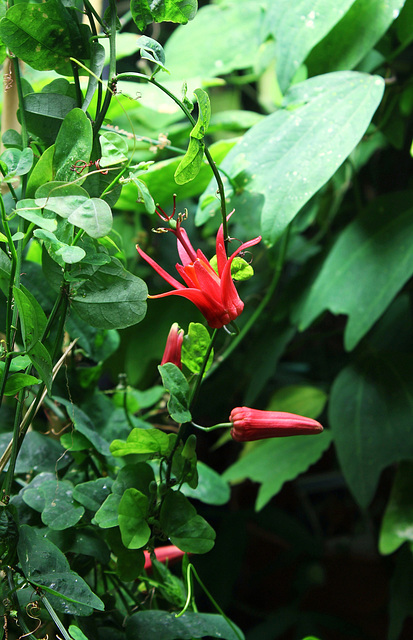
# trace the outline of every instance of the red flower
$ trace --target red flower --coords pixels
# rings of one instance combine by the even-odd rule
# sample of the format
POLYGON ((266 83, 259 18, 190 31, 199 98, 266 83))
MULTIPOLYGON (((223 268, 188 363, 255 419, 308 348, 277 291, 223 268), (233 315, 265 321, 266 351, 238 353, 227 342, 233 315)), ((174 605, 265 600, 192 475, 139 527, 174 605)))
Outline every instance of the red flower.
POLYGON ((237 407, 232 410, 229 420, 232 424, 231 435, 233 439, 239 442, 252 441, 268 438, 298 435, 307 435, 316 434, 322 432, 323 428, 320 423, 313 419, 290 413, 283 412, 258 410, 245 407, 237 407))
MULTIPOLYGON (((183 556, 185 552, 180 549, 174 545, 168 545, 154 549, 155 554, 156 558, 159 562, 163 563, 167 561, 176 560, 183 556)), ((144 569, 147 570, 152 567, 152 563, 149 551, 146 550, 144 551, 145 559, 144 569)))
POLYGON ((181 353, 184 331, 180 329, 178 323, 174 323, 171 327, 167 340, 164 352, 162 359, 161 364, 162 365, 168 362, 172 363, 182 369, 181 357, 181 353))
POLYGON ((238 294, 231 276, 231 265, 234 258, 243 250, 258 243, 262 237, 258 237, 243 244, 228 258, 226 254, 222 224, 219 228, 216 239, 216 249, 218 272, 217 274, 201 250, 195 251, 190 242, 187 233, 181 226, 181 221, 179 217, 175 228, 170 229, 177 239, 177 248, 182 264, 177 264, 176 268, 187 286, 182 284, 170 275, 151 258, 137 245, 138 253, 175 289, 164 293, 148 297, 153 298, 160 298, 172 295, 182 296, 193 302, 205 317, 210 327, 215 328, 220 328, 234 320, 241 314, 244 304, 238 294))

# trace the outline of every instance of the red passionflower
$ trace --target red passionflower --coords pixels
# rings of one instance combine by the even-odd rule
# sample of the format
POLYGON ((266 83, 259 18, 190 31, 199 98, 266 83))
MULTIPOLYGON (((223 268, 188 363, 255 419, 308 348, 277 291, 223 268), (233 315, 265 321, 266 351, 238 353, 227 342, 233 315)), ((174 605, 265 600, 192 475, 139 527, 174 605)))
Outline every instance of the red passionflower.
POLYGON ((177 248, 182 264, 177 264, 176 269, 187 286, 183 285, 167 272, 151 258, 137 245, 137 249, 141 257, 147 261, 174 289, 165 293, 149 296, 151 298, 160 298, 175 295, 185 297, 195 304, 204 316, 211 328, 220 328, 234 320, 241 314, 244 304, 238 294, 231 276, 231 265, 235 257, 243 250, 256 244, 261 240, 260 236, 244 243, 228 258, 226 254, 223 233, 223 228, 221 224, 216 237, 216 250, 218 274, 213 268, 201 250, 194 251, 187 234, 180 224, 183 218, 179 217, 175 228, 170 229, 177 239, 177 248))
POLYGON ((232 424, 231 435, 233 439, 239 442, 252 441, 269 438, 298 435, 307 435, 316 434, 322 432, 323 428, 320 423, 313 419, 290 413, 273 411, 268 411, 252 409, 247 407, 237 407, 232 410, 229 419, 232 424))
POLYGON ((161 364, 162 365, 169 362, 174 364, 182 369, 181 357, 181 353, 184 334, 184 330, 180 329, 178 323, 174 323, 171 327, 168 336, 164 352, 162 359, 161 364))
MULTIPOLYGON (((168 545, 154 549, 155 554, 156 558, 159 562, 163 563, 167 561, 170 562, 174 560, 177 560, 183 556, 185 552, 180 549, 174 545, 168 545)), ((152 567, 152 563, 149 551, 146 550, 144 551, 145 559, 144 569, 147 570, 152 567)))

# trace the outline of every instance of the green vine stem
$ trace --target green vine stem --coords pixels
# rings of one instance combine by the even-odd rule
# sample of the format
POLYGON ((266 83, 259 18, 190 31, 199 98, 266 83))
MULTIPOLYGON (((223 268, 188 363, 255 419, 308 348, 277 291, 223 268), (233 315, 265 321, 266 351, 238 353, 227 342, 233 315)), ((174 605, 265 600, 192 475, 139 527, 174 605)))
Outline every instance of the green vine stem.
POLYGON ((93 126, 94 132, 94 136, 97 136, 110 104, 112 96, 114 93, 112 86, 116 77, 116 37, 117 15, 116 0, 110 0, 109 5, 111 10, 110 13, 110 23, 109 40, 110 52, 109 71, 108 82, 105 97, 102 108, 97 116, 93 126))
MULTIPOLYGON (((16 587, 14 583, 13 571, 12 571, 11 567, 5 567, 9 589, 9 596, 13 603, 16 609, 17 613, 17 618, 18 624, 25 635, 20 637, 28 638, 30 640, 39 640, 32 633, 27 626, 25 622, 19 601, 16 594, 16 587)), ((7 634, 5 634, 5 638, 7 638, 7 634)), ((3 629, 8 629, 4 627, 3 625, 3 629)))
MULTIPOLYGON (((3 471, 7 463, 13 454, 13 447, 16 447, 16 452, 15 459, 16 459, 26 433, 28 429, 47 393, 46 386, 43 384, 39 389, 27 412, 21 422, 18 428, 18 433, 14 434, 12 439, 4 451, 0 459, 0 473, 3 471)), ((66 358, 76 344, 77 339, 74 339, 67 348, 59 360, 53 368, 52 376, 53 381, 64 362, 66 358)), ((2 488, 8 496, 10 492, 14 474, 14 466, 10 463, 2 488)))
MULTIPOLYGON (((158 88, 174 101, 183 112, 194 128, 196 122, 187 108, 184 103, 165 87, 153 78, 141 73, 125 72, 117 75, 115 80, 139 79, 144 80, 152 84, 158 88)), ((224 239, 226 248, 229 240, 226 208, 225 193, 223 182, 219 171, 208 149, 207 145, 205 145, 203 150, 216 180, 220 197, 220 203, 222 219, 224 239)))
POLYGON ((71 636, 68 633, 48 600, 44 594, 39 590, 36 592, 39 594, 42 601, 44 605, 56 626, 59 630, 65 640, 72 640, 71 636))
POLYGON ((11 335, 12 331, 13 301, 13 291, 18 263, 18 256, 12 237, 7 218, 3 199, 0 194, 0 206, 3 228, 6 236, 11 257, 11 268, 9 282, 9 289, 7 301, 6 322, 6 345, 7 351, 12 351, 12 340, 11 335))
POLYGON ((186 602, 182 610, 178 614, 174 614, 177 619, 184 614, 190 604, 193 597, 193 593, 191 576, 191 572, 192 572, 198 583, 212 604, 221 616, 225 619, 227 623, 232 629, 234 633, 239 640, 242 640, 243 636, 241 636, 237 628, 231 620, 229 619, 208 590, 203 582, 200 578, 194 566, 190 562, 187 567, 187 588, 188 594, 186 602))

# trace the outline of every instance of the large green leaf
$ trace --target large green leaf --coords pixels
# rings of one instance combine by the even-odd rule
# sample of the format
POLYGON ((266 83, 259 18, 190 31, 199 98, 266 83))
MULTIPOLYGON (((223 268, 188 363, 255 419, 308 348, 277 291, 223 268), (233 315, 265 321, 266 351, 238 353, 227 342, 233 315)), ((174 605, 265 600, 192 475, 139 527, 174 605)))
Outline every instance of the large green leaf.
POLYGON ((349 316, 344 338, 346 350, 352 350, 386 309, 396 294, 413 273, 413 224, 411 192, 396 194, 390 194, 374 202, 363 217, 357 219, 342 232, 323 264, 320 272, 311 287, 308 287, 299 308, 295 313, 295 318, 301 331, 307 328, 319 314, 328 309, 335 314, 345 313, 349 316))
POLYGON ((165 49, 166 60, 168 68, 174 78, 185 79, 196 77, 206 78, 229 73, 233 70, 252 67, 256 59, 261 42, 261 31, 264 15, 264 11, 261 2, 236 2, 220 5, 210 5, 201 8, 193 21, 185 27, 178 27, 168 40, 165 49), (208 37, 205 37, 205 25, 208 25, 208 37), (223 25, 228 36, 223 36, 223 25))
POLYGON ((193 19, 197 10, 197 0, 132 0, 131 5, 131 10, 133 18, 136 24, 141 31, 145 30, 146 26, 154 22, 170 21, 176 23, 186 24, 188 21, 193 19))
POLYGON ((0 22, 0 37, 15 55, 37 70, 48 70, 53 69, 64 74, 71 74, 70 56, 81 58, 84 53, 77 22, 63 4, 55 0, 49 0, 40 4, 19 3, 10 7, 0 22))
POLYGON ((53 606, 66 613, 85 615, 90 615, 93 609, 104 610, 104 604, 91 590, 84 580, 76 573, 70 570, 70 566, 63 553, 51 542, 43 537, 42 533, 26 525, 22 525, 19 531, 18 554, 23 573, 30 582, 46 591, 47 595, 51 594, 51 602, 53 606))
POLYGON ((30 132, 38 136, 48 144, 52 145, 58 133, 60 127, 64 119, 72 109, 76 108, 76 100, 71 96, 67 95, 44 93, 30 93, 24 97, 24 105, 27 121, 27 125, 30 132))
POLYGON ((257 443, 253 448, 225 471, 223 477, 226 481, 238 482, 248 477, 253 481, 261 483, 256 502, 256 510, 263 508, 272 497, 278 493, 285 482, 295 478, 318 460, 330 444, 332 439, 331 432, 325 430, 322 434, 315 436, 300 436, 276 438, 257 443))
POLYGON ((48 350, 41 342, 37 341, 32 346, 28 355, 39 376, 46 385, 48 393, 50 394, 52 385, 52 360, 48 350))
POLYGON ((73 526, 80 520, 84 513, 84 508, 80 505, 73 502, 73 483, 54 479, 42 483, 40 486, 30 487, 30 485, 23 491, 23 500, 32 508, 40 512, 43 523, 48 526, 53 530, 63 530, 73 526))
MULTIPOLYGON (((240 187, 249 192, 262 193, 265 199, 261 213, 261 223, 263 238, 269 246, 273 244, 304 205, 327 181, 344 161, 362 137, 382 97, 384 86, 382 78, 354 72, 337 72, 311 79, 294 86, 287 92, 283 104, 284 108, 270 115, 249 130, 243 138, 229 153, 222 164, 222 168, 233 178, 237 179, 240 187)), ((197 223, 202 224, 219 210, 216 201, 211 199, 216 189, 215 183, 211 182, 205 194, 197 213, 197 223)))
POLYGON ((127 640, 136 640, 140 638, 147 640, 190 640, 194 638, 202 638, 206 637, 219 638, 226 640, 244 640, 244 636, 241 630, 234 625, 230 625, 224 617, 216 614, 208 614, 188 612, 177 618, 175 614, 166 611, 156 610, 138 612, 129 617, 126 624, 126 632, 127 640))
POLYGON ((13 286, 13 294, 20 316, 21 328, 23 340, 26 351, 29 351, 42 336, 47 324, 47 318, 41 306, 30 292, 24 287, 18 288, 13 286))
POLYGON ((413 457, 413 424, 411 419, 413 407, 413 363, 411 357, 403 354, 393 355, 389 352, 369 352, 355 363, 342 370, 334 382, 331 392, 329 408, 329 418, 332 429, 339 462, 349 487, 361 507, 367 507, 373 497, 381 471, 393 462, 413 457))
POLYGON ((53 167, 55 175, 55 180, 70 182, 80 177, 72 168, 76 163, 83 162, 89 162, 90 155, 92 150, 92 126, 90 121, 84 112, 80 108, 75 108, 70 111, 64 119, 56 139, 55 146, 55 151, 53 159, 53 167))
MULTIPOLYGON (((327 0, 297 0, 293 2, 289 0, 278 0, 269 5, 267 18, 269 31, 274 35, 276 46, 275 50, 277 79, 282 91, 287 89, 295 73, 313 47, 321 40, 342 17, 355 0, 342 0, 338 3, 327 0)), ((332 70, 337 68, 332 66, 332 70)))
POLYGON ((72 303, 80 317, 94 327, 105 329, 121 329, 140 322, 144 318, 146 311, 147 288, 144 281, 124 269, 119 260, 112 258, 110 263, 100 266, 97 270, 87 265, 82 269, 82 275, 89 278, 72 290, 72 303))
POLYGON ((314 75, 340 69, 351 69, 355 67, 383 35, 399 13, 404 4, 405 0, 356 0, 340 21, 311 53, 307 62, 310 73, 314 75))
POLYGON ((161 508, 160 517, 161 527, 172 543, 182 550, 191 553, 205 553, 211 550, 214 545, 215 533, 211 526, 201 516, 197 514, 196 510, 182 493, 170 490, 165 497, 161 508))

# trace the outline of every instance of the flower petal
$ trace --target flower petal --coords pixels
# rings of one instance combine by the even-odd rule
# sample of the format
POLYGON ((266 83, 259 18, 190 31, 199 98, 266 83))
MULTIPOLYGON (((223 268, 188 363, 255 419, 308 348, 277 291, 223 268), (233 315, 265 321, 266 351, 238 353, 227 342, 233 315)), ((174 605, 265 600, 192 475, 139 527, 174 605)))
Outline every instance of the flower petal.
POLYGON ((178 289, 185 289, 185 287, 169 274, 159 265, 147 254, 136 244, 136 248, 139 254, 158 274, 172 286, 178 289))

